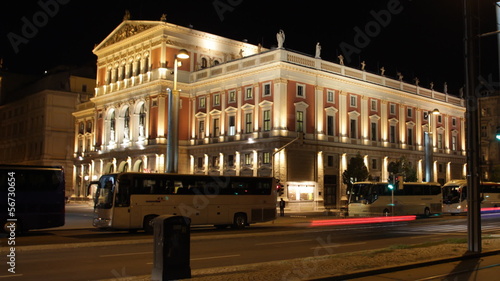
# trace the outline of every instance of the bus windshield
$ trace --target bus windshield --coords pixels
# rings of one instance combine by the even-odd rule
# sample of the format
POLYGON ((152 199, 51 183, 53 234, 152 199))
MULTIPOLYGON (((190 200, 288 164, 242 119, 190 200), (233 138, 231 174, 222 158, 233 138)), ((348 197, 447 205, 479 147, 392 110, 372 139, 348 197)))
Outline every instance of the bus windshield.
POLYGON ((96 191, 94 202, 94 207, 97 208, 108 209, 112 207, 113 199, 113 194, 115 186, 116 179, 116 175, 107 175, 101 177, 99 181, 99 185, 96 191))
POLYGON ((461 201, 466 199, 466 186, 463 186, 462 193, 459 185, 448 185, 444 186, 442 191, 443 193, 443 203, 448 204, 452 204, 461 202, 461 201))

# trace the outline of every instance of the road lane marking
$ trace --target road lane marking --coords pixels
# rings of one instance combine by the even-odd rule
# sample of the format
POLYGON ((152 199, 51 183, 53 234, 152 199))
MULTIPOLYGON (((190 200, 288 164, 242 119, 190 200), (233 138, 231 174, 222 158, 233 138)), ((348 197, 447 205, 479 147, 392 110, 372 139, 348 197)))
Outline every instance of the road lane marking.
POLYGON ((12 274, 8 275, 0 275, 0 278, 5 278, 16 277, 20 277, 24 275, 22 274, 12 274))
MULTIPOLYGON (((199 258, 194 258, 190 259, 190 261, 207 260, 212 259, 227 258, 238 257, 242 255, 237 254, 239 255, 234 255, 218 256, 209 257, 199 258)), ((153 262, 147 262, 149 263, 145 263, 149 265, 153 264, 153 262)))
POLYGON ((216 259, 221 258, 225 258, 238 257, 242 255, 237 254, 239 255, 233 255, 217 256, 210 257, 198 258, 194 258, 190 259, 191 261, 200 260, 216 259))
POLYGON ((128 253, 116 254, 102 255, 98 256, 102 258, 106 257, 110 257, 125 256, 133 255, 146 254, 153 254, 153 252, 137 252, 135 253, 128 253))
POLYGON ((357 243, 339 244, 326 245, 318 246, 310 248, 311 250, 320 249, 336 247, 352 246, 357 245, 367 244, 367 242, 357 242, 357 243))
POLYGON ((298 240, 286 241, 274 242, 260 243, 254 244, 257 246, 269 245, 278 244, 295 243, 305 242, 309 242, 313 240, 307 239, 309 240, 298 240))

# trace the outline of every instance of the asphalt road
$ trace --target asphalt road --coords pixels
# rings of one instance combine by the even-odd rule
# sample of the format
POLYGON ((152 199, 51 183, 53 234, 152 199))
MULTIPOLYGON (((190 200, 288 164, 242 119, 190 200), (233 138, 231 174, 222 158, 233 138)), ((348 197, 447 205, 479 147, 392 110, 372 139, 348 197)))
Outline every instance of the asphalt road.
MULTIPOLYGON (((406 222, 400 222, 358 225, 328 226, 311 227, 310 219, 321 220, 332 218, 318 218, 288 217, 279 219, 274 223, 257 224, 241 231, 194 227, 191 232, 191 241, 190 264, 192 269, 198 269, 263 262, 372 249, 377 249, 399 244, 415 244, 454 237, 458 238, 467 237, 466 217, 456 217, 447 216, 406 222)), ((70 212, 74 216, 83 218, 81 222, 58 229, 34 231, 17 238, 16 261, 16 274, 0 272, 0 278, 7 280, 92 280, 146 275, 150 274, 153 266, 153 237, 142 233, 114 232, 102 231, 85 227, 87 222, 84 218, 87 214, 86 209, 76 209, 70 212), (82 222, 84 229, 78 229, 82 222)), ((500 234, 499 214, 483 216, 483 233, 500 234)), ((4 243, 0 260, 6 257, 4 243)))

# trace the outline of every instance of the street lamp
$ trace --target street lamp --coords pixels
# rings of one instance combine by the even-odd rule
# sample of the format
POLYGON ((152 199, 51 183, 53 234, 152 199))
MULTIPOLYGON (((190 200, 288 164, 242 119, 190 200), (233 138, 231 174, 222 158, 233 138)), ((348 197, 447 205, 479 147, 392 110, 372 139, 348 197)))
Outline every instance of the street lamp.
POLYGON ((178 128, 179 106, 179 93, 177 89, 177 85, 178 59, 185 59, 189 58, 189 53, 184 49, 182 49, 175 55, 174 67, 173 90, 169 91, 168 104, 168 124, 167 153, 166 157, 167 165, 166 173, 178 173, 178 128))
POLYGON ((432 114, 426 113, 423 114, 427 114, 428 124, 428 129, 426 133, 425 131, 425 137, 424 141, 425 147, 425 174, 426 182, 431 182, 433 179, 433 146, 432 119, 432 115, 439 115, 440 113, 438 109, 436 108, 430 113, 432 114))

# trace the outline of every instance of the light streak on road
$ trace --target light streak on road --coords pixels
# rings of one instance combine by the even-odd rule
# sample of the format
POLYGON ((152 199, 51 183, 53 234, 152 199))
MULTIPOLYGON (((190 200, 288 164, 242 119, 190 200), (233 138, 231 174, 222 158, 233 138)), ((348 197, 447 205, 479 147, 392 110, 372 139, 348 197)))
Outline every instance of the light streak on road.
POLYGON ((410 215, 408 216, 398 216, 376 217, 371 217, 355 218, 343 219, 321 220, 315 220, 311 221, 309 227, 325 226, 344 225, 366 224, 383 223, 397 222, 406 221, 411 221, 416 219, 416 215, 410 215))

